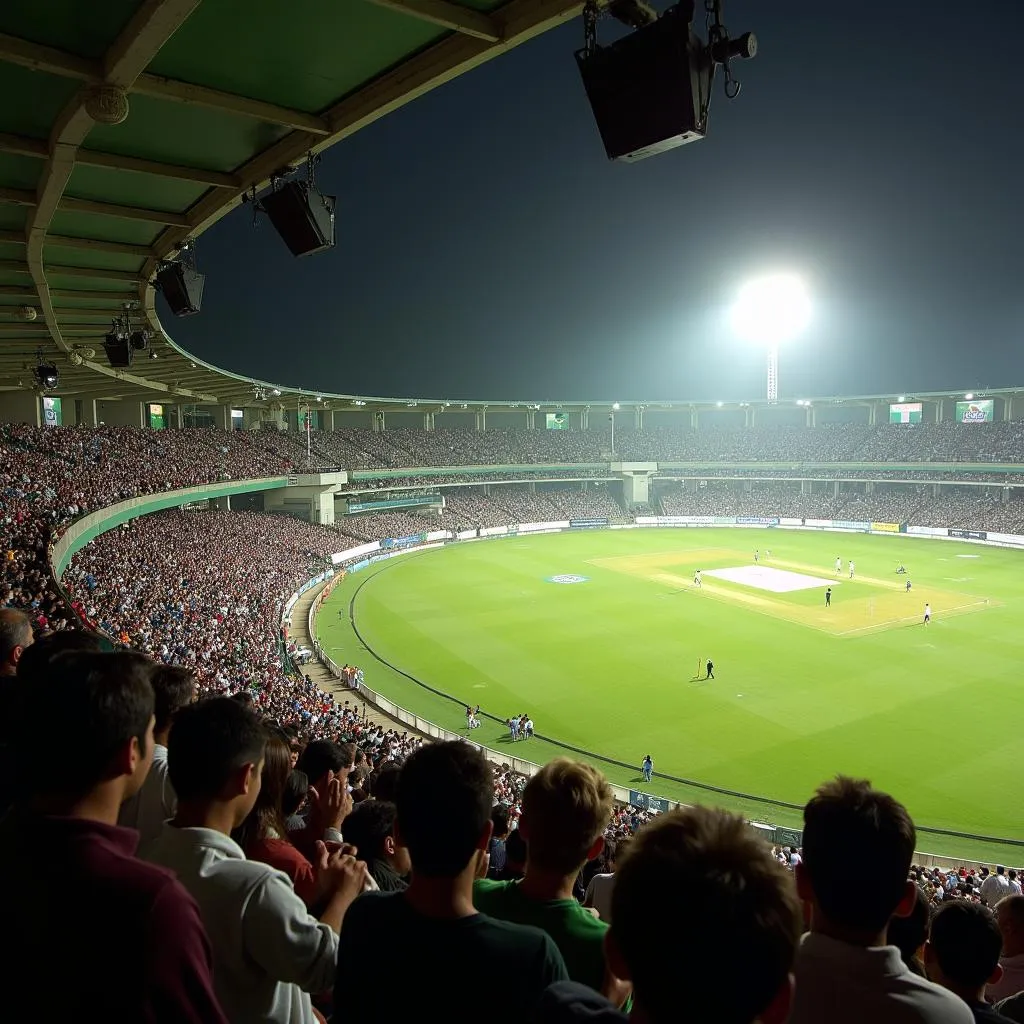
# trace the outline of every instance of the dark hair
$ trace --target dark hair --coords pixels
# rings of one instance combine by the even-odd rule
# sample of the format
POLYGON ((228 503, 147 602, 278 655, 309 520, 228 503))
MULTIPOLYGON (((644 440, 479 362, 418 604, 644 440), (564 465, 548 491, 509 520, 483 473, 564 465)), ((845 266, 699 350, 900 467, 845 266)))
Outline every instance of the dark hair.
POLYGON ((140 756, 147 755, 147 735, 154 709, 154 695, 150 680, 154 666, 151 660, 136 652, 111 653, 69 653, 50 659, 44 685, 23 686, 20 703, 28 722, 43 723, 51 750, 64 751, 66 756, 42 757, 27 751, 23 757, 34 766, 25 775, 28 790, 37 793, 83 794, 112 777, 114 759, 133 738, 138 740, 140 756))
POLYGON ((942 905, 933 916, 929 936, 930 947, 943 974, 946 978, 966 988, 979 989, 986 984, 999 962, 1002 946, 1001 934, 994 914, 988 907, 965 900, 956 900, 942 905))
POLYGON ((266 733, 257 715, 244 704, 227 697, 209 699, 183 708, 176 717, 168 745, 168 774, 179 801, 212 800, 220 794, 234 772, 249 763, 258 764, 263 757, 267 741, 266 733))
POLYGON ((96 634, 79 630, 64 630, 44 635, 23 652, 17 667, 17 678, 32 682, 38 682, 44 680, 53 659, 61 655, 74 653, 87 654, 103 653, 102 639, 96 634))
POLYGON ((840 776, 820 787, 804 808, 803 868, 817 902, 825 916, 837 926, 875 932, 885 927, 904 896, 916 840, 915 827, 906 809, 888 794, 873 789, 868 781, 840 776), (865 864, 871 864, 871 885, 854 885, 863 874, 865 864))
POLYGON ((403 844, 408 847, 414 874, 440 878, 453 878, 467 868, 489 823, 493 799, 493 778, 490 766, 478 749, 460 740, 427 744, 414 752, 402 768, 397 787, 396 798, 399 827, 403 844))
POLYGON ((16 648, 27 648, 31 644, 33 632, 30 617, 21 610, 11 608, 0 608, 0 663, 6 663, 12 656, 16 648))
POLYGON ((898 947, 902 960, 912 972, 920 976, 924 976, 924 969, 919 957, 919 952, 927 938, 930 915, 930 907, 928 899, 919 887, 916 891, 914 907, 907 917, 892 917, 889 923, 887 938, 889 944, 898 947))
POLYGON ((169 727, 178 712, 192 702, 195 692, 196 680, 192 671, 184 666, 157 664, 153 674, 152 683, 155 695, 155 729, 158 733, 169 727))
POLYGON ((309 785, 308 775, 294 768, 287 777, 282 797, 282 813, 286 819, 296 813, 308 795, 309 785))
POLYGON ((376 799, 394 802, 401 765, 395 761, 386 761, 371 775, 370 786, 371 795, 376 799))
POLYGON ((378 800, 364 800, 344 820, 344 836, 346 843, 351 843, 357 848, 359 860, 366 861, 383 858, 385 840, 394 834, 394 828, 397 815, 397 809, 394 803, 378 800))
POLYGON ((352 744, 338 744, 328 740, 314 740, 305 747, 295 766, 306 773, 311 783, 315 784, 328 772, 338 772, 342 767, 347 767, 353 763, 354 749, 352 744))
POLYGON ((510 819, 509 818, 509 810, 507 806, 499 803, 492 808, 491 814, 491 818, 494 828, 494 836, 499 839, 506 836, 509 830, 510 819))
POLYGON ((654 1022, 713 1019, 721 1024, 747 1024, 762 1014, 785 985, 795 957, 802 925, 801 908, 790 874, 772 857, 770 848, 750 832, 742 817, 723 810, 697 806, 661 814, 636 833, 616 872, 612 895, 611 934, 633 978, 636 1001, 654 1022), (724 963, 743 964, 743 984, 709 987, 705 981, 718 975, 724 963))
POLYGON ((283 807, 283 799, 288 777, 291 773, 290 756, 290 745, 279 735, 273 732, 267 739, 261 776, 261 787, 253 808, 242 823, 233 833, 233 837, 247 854, 253 846, 267 837, 272 830, 281 838, 285 838, 287 832, 283 807))

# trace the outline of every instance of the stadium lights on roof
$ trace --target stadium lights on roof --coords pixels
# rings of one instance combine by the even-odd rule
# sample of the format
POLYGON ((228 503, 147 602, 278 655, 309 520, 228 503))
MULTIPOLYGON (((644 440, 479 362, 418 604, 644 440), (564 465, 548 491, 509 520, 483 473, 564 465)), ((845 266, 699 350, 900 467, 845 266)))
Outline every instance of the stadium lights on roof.
POLYGON ((618 411, 620 408, 620 403, 616 402, 612 405, 613 412, 614 411, 618 411))
POLYGON ((721 401, 717 401, 716 403, 717 407, 722 407, 724 403, 721 401))
POLYGON ((964 397, 966 401, 971 401, 974 397, 973 393, 966 393, 964 397))
POLYGON ((907 399, 905 395, 899 395, 897 401, 899 402, 903 402, 907 399))

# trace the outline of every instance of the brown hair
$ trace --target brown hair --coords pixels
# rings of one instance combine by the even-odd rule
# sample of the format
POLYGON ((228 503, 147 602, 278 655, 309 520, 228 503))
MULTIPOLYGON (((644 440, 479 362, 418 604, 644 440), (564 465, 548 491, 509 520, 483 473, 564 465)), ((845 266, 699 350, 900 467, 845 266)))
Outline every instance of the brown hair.
POLYGON ((265 839, 273 831, 280 839, 287 839, 287 831, 282 806, 287 780, 291 770, 291 748, 289 743, 276 733, 272 733, 267 741, 261 778, 261 788, 253 808, 239 827, 233 832, 233 837, 247 854, 255 844, 265 839))
POLYGON ((528 848, 528 863, 567 874, 577 871, 586 862, 588 851, 610 823, 613 809, 613 795, 609 783, 601 773, 590 765, 558 757, 530 778, 524 790, 522 819, 528 848))

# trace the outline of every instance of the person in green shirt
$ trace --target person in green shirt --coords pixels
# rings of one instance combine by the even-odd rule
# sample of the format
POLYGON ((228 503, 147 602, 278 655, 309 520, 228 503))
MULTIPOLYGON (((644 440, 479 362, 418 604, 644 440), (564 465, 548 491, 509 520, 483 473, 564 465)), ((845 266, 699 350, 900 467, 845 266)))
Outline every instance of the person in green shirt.
POLYGON ((630 986, 613 975, 605 965, 603 946, 608 925, 573 897, 573 885, 583 865, 599 855, 604 845, 603 834, 610 821, 613 809, 613 794, 605 777, 591 766, 562 757, 550 762, 529 780, 524 791, 519 829, 528 849, 525 873, 521 880, 504 882, 483 879, 474 882, 473 905, 484 914, 509 922, 539 927, 553 939, 565 962, 570 978, 607 996, 616 1005, 622 1005, 629 996, 630 986))

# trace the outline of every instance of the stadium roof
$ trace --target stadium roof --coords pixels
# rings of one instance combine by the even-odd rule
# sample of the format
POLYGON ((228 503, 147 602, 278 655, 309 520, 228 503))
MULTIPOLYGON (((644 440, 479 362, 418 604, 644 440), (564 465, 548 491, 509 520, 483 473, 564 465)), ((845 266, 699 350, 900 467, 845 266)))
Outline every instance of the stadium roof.
POLYGON ((0 390, 30 388, 38 350, 61 371, 57 394, 139 398, 172 403, 252 403, 256 381, 212 367, 174 345, 156 318, 152 280, 158 264, 239 204, 248 190, 268 184, 271 174, 342 140, 385 114, 578 13, 580 0, 298 0, 241 4, 225 0, 7 0, 0 11, 0 167, 0 390), (152 322, 159 359, 139 359, 129 372, 110 369, 101 345, 114 315, 134 299, 152 322), (127 100, 127 116, 117 124, 117 108, 127 100))

